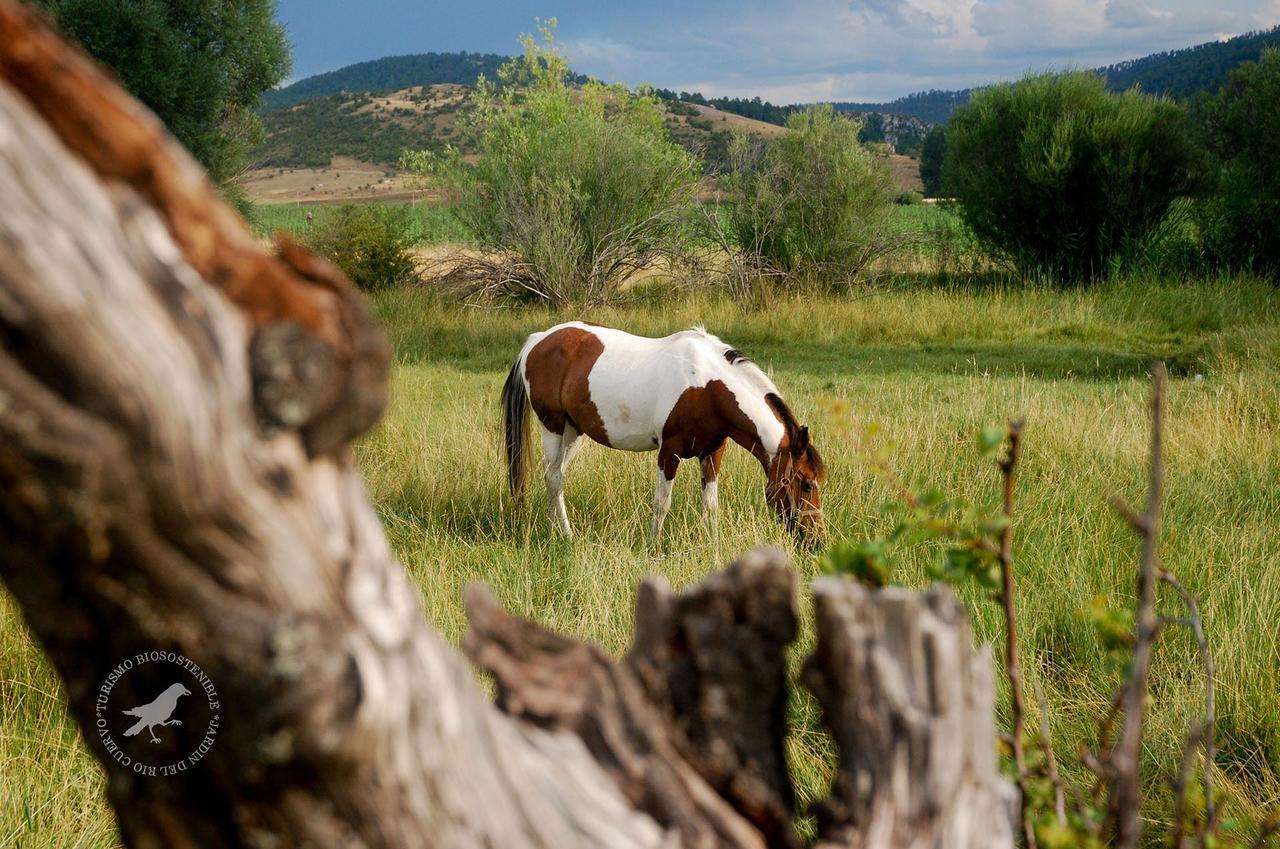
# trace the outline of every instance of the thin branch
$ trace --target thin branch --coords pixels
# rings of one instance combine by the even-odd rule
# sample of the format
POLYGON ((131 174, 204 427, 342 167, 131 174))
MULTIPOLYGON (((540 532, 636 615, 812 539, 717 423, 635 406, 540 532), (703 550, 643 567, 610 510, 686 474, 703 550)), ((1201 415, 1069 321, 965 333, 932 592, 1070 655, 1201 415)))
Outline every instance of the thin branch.
MULTIPOLYGON (((1213 766, 1216 759, 1216 748, 1214 732, 1216 720, 1215 695, 1215 668, 1203 624, 1198 601, 1194 595, 1169 571, 1162 569, 1159 575, 1160 580, 1172 587, 1181 597, 1189 614, 1185 622, 1192 632, 1196 640, 1205 676, 1205 709, 1202 739, 1204 756, 1203 783, 1205 798, 1205 815, 1200 837, 1213 831, 1217 814, 1213 790, 1213 766)), ((1180 823, 1175 822, 1175 827, 1179 827, 1180 823)))
POLYGON ((1033 681, 1034 689, 1038 704, 1039 714, 1040 740, 1045 752, 1048 776, 1055 789, 1055 812, 1059 823, 1065 825, 1067 821, 1066 814, 1064 785, 1058 768, 1057 761, 1053 746, 1048 717, 1048 707, 1039 679, 1033 681))
POLYGON ((1265 844, 1272 835, 1280 831, 1280 814, 1274 814, 1263 822, 1259 828, 1259 832, 1251 845, 1251 849, 1262 849, 1265 844))
POLYGON ((1007 436, 1008 452, 999 465, 1004 480, 1003 495, 1003 514, 1006 520, 1001 532, 998 556, 1002 577, 1001 601, 1005 616, 1006 636, 1006 671, 1010 685, 1013 720, 1013 750, 1020 788, 1021 820, 1028 849, 1035 849, 1037 844, 1028 809, 1028 774, 1023 743, 1026 709, 1020 668, 1016 614, 1016 591, 1013 572, 1012 535, 1016 472, 1023 422, 1015 421, 1009 424, 1007 436))
POLYGON ((1163 448, 1164 403, 1168 372, 1162 362, 1152 366, 1151 437, 1148 497, 1145 510, 1138 521, 1126 516, 1139 532, 1142 542, 1138 581, 1138 604, 1135 647, 1124 695, 1124 720, 1120 737, 1110 759, 1114 778, 1111 789, 1108 817, 1115 824, 1117 849, 1136 849, 1141 835, 1140 807, 1141 803, 1140 758, 1144 719, 1144 705, 1148 689, 1152 647, 1158 628, 1158 618, 1155 611, 1157 573, 1157 549, 1160 533, 1160 509, 1162 496, 1164 467, 1163 448))
POLYGON ((1189 734, 1180 762, 1178 772, 1172 784, 1172 788, 1174 795, 1172 839, 1176 849, 1187 849, 1189 837, 1186 830, 1186 795, 1195 754, 1206 733, 1206 725, 1196 725, 1189 734))

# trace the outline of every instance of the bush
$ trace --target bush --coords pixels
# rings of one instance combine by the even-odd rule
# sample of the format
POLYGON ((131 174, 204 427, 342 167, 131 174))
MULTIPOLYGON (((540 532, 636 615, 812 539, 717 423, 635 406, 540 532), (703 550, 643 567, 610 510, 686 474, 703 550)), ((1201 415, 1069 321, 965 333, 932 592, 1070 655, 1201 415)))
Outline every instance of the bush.
POLYGON ((740 136, 734 144, 730 182, 737 199, 729 211, 729 236, 744 254, 757 260, 760 266, 792 283, 837 288, 853 282, 889 246, 888 223, 895 195, 887 168, 858 142, 859 124, 836 114, 830 105, 818 105, 788 116, 788 132, 765 145, 740 136))
MULTIPOLYGON (((614 299, 634 273, 677 257, 686 246, 701 168, 696 158, 671 141, 664 126, 665 107, 650 91, 632 94, 624 88, 590 81, 580 88, 571 87, 568 66, 559 54, 526 36, 522 41, 526 53, 501 68, 497 84, 481 79, 474 92, 474 109, 461 124, 475 140, 480 159, 473 167, 454 149, 443 155, 415 151, 404 156, 404 166, 418 174, 433 176, 457 197, 454 210, 491 258, 460 262, 451 276, 465 294, 566 304, 602 303, 614 299)), ((541 28, 547 46, 553 37, 549 28, 541 28)))
POLYGON ((902 189, 897 192, 894 197, 894 201, 897 205, 906 206, 922 203, 922 196, 920 192, 908 189, 902 189))
POLYGON ((923 141, 919 163, 919 173, 924 189, 925 196, 937 198, 942 196, 943 188, 943 167, 946 151, 946 130, 943 124, 933 126, 923 141))
POLYGON ((411 212, 407 207, 370 203, 366 204, 346 204, 336 208, 321 210, 304 241, 314 250, 336 264, 362 289, 373 290, 408 284, 417 278, 417 265, 410 251, 414 243, 414 223, 411 212))
POLYGON ((1177 104, 1132 90, 1120 96, 1107 92, 1104 80, 1090 71, 1058 75, 1042 74, 983 90, 952 116, 946 129, 945 190, 959 200, 965 219, 983 246, 996 256, 1012 260, 1023 273, 1044 273, 1064 282, 1089 281, 1115 272, 1129 254, 1149 243, 1176 198, 1191 189, 1199 160, 1185 128, 1185 113, 1177 104))
POLYGON ((1202 105, 1198 117, 1207 145, 1215 158, 1215 192, 1201 204, 1199 221, 1208 255, 1229 268, 1249 269, 1268 274, 1280 273, 1280 107, 1280 52, 1267 50, 1258 62, 1245 62, 1233 71, 1219 94, 1202 105))

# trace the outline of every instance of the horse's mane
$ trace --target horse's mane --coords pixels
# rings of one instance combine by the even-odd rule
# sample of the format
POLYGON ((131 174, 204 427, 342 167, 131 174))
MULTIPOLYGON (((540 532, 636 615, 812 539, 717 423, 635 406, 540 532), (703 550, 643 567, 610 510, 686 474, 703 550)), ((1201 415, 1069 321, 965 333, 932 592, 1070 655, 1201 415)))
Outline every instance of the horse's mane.
POLYGON ((755 362, 739 350, 728 345, 701 326, 697 326, 692 329, 701 335, 709 342, 720 348, 721 353, 729 365, 737 369, 748 381, 757 390, 764 396, 771 394, 777 395, 778 391, 772 380, 755 362))
MULTIPOLYGON (((792 411, 779 394, 773 392, 765 395, 765 400, 778 414, 788 432, 794 434, 799 430, 800 424, 792 411)), ((813 444, 809 441, 806 451, 809 460, 820 478, 825 478, 827 473, 825 462, 813 444)))

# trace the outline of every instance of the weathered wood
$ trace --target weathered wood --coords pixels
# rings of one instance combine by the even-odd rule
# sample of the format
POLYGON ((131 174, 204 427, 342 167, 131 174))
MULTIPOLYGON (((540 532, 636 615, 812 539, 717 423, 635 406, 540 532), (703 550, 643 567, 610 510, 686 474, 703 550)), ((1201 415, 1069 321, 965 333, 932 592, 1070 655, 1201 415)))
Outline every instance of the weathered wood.
POLYGON ((992 715, 994 693, 989 649, 974 651, 964 610, 949 591, 937 587, 923 594, 894 588, 870 591, 851 581, 822 578, 813 581, 818 647, 806 663, 801 679, 822 704, 824 717, 840 750, 839 767, 832 797, 818 806, 819 846, 864 849, 986 849, 1012 846, 1018 811, 1016 790, 998 772, 992 715))
MULTIPOLYGON (((627 662, 507 616, 481 591, 472 591, 470 651, 498 680, 502 712, 486 700, 466 663, 426 623, 413 588, 392 555, 345 445, 378 416, 386 397, 388 351, 362 300, 337 270, 290 243, 269 254, 247 234, 187 156, 145 111, 47 30, 36 12, 14 0, 0 0, 0 574, 64 681, 71 713, 103 769, 125 843, 137 847, 443 846, 560 847, 790 847, 792 792, 784 764, 786 649, 795 635, 794 578, 776 553, 755 554, 677 597, 660 583, 646 584, 638 606, 636 643, 627 662), (144 776, 115 759, 94 722, 99 686, 122 661, 152 650, 181 653, 217 686, 221 730, 204 757, 173 776, 144 776)), ((1009 845, 1001 786, 995 782, 989 659, 972 653, 963 617, 950 595, 866 594, 847 583, 819 583, 819 648, 808 673, 843 752, 841 778, 823 821, 827 844, 863 847, 971 846, 976 822, 989 828, 984 846, 1009 845)), ((126 705, 140 705, 156 694, 126 675, 117 684, 126 705)), ((182 741, 185 727, 166 727, 165 739, 182 741)))
MULTIPOLYGON (((543 731, 504 717, 488 704, 465 662, 426 625, 413 589, 392 556, 346 450, 317 453, 306 432, 350 434, 355 420, 335 410, 336 426, 319 407, 297 427, 262 428, 250 352, 258 326, 226 288, 208 283, 173 237, 184 225, 132 185, 91 166, 59 131, 14 85, 0 64, 0 424, 0 574, 64 680, 72 714, 107 773, 107 791, 126 843, 133 846, 658 846, 668 839, 651 817, 635 812, 575 735, 543 731), (205 759, 178 776, 142 777, 112 760, 93 729, 95 691, 117 663, 151 649, 180 652, 204 668, 221 696, 222 730, 205 759)), ((0 0, 0 55, 8 62, 45 36, 22 4, 0 0)), ((312 285, 295 267, 242 242, 238 251, 258 250, 260 298, 285 279, 301 304, 312 285)), ((148 173, 199 174, 175 143, 155 134, 140 149, 148 173)), ((376 331, 362 308, 336 315, 334 355, 376 331)), ((111 115, 78 126, 103 144, 152 120, 136 111, 121 127, 111 115)), ((203 182, 195 205, 216 220, 230 215, 203 182)), ((376 357, 360 369, 330 375, 340 385, 377 365, 376 357)), ((384 357, 369 386, 386 386, 384 357)), ((276 314, 267 327, 292 321, 276 314)))
POLYGON ((635 640, 627 659, 654 703, 661 706, 678 733, 677 743, 695 768, 740 812, 760 829, 771 847, 787 847, 799 844, 792 823, 795 797, 785 758, 788 695, 787 650, 796 637, 795 576, 778 550, 762 550, 747 554, 730 567, 675 597, 665 579, 651 578, 641 585, 637 599, 635 640))

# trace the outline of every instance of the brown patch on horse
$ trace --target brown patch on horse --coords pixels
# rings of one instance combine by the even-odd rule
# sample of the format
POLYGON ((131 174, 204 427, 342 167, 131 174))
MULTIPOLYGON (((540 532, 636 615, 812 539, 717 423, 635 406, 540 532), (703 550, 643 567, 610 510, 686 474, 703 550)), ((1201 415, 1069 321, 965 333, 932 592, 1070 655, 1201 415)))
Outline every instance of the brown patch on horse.
POLYGON ((529 385, 529 398, 532 408, 545 428, 555 434, 563 434, 566 422, 572 424, 577 431, 604 445, 609 446, 608 436, 602 420, 589 392, 588 377, 595 363, 603 352, 603 342, 594 334, 580 328, 567 327, 551 332, 533 346, 525 360, 525 375, 529 385))
POLYGON ((731 438, 755 454, 760 441, 754 425, 742 410, 735 396, 722 380, 711 380, 705 386, 687 388, 677 400, 664 423, 662 451, 671 453, 680 458, 705 457, 723 447, 726 437, 731 438))

